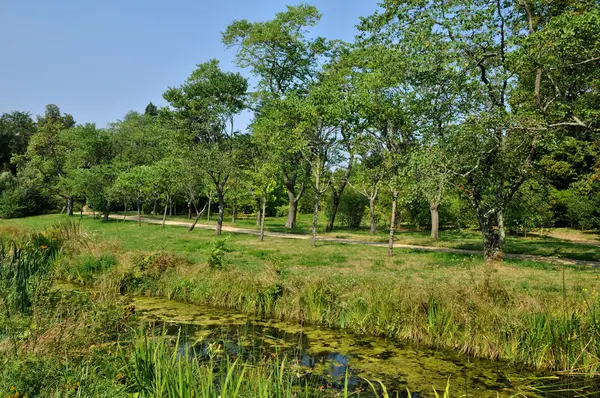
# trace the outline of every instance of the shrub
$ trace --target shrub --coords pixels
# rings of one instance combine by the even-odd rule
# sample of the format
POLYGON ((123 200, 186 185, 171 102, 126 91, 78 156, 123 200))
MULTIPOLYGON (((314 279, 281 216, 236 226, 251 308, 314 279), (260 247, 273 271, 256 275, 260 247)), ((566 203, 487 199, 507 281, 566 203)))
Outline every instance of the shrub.
POLYGON ((208 264, 210 268, 215 269, 224 269, 226 264, 224 262, 225 257, 226 253, 232 251, 226 247, 226 243, 228 243, 230 239, 230 235, 229 237, 222 239, 216 239, 211 243, 212 247, 211 251, 209 253, 208 264))
POLYGON ((175 268, 180 265, 189 265, 189 260, 171 253, 163 252, 159 253, 155 253, 151 255, 134 259, 133 265, 141 270, 148 276, 154 279, 159 279, 167 270, 175 268))
MULTIPOLYGON (((368 199, 364 196, 351 189, 346 189, 341 197, 338 209, 337 219, 340 224, 350 228, 359 228, 366 210, 368 215, 368 199)), ((326 212, 328 218, 331 214, 332 210, 332 203, 330 200, 326 212)))

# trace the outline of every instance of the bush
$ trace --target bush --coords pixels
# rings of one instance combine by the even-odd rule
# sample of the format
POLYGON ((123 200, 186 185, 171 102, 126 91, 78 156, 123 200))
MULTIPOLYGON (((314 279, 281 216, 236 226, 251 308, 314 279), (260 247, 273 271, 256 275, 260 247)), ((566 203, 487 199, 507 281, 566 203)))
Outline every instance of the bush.
POLYGON ((144 257, 140 257, 134 260, 134 267, 137 267, 147 275, 153 279, 159 279, 167 270, 175 268, 180 265, 189 265, 189 260, 171 253, 161 252, 144 257))
MULTIPOLYGON (((368 199, 364 196, 351 189, 346 189, 341 198, 337 215, 337 219, 340 224, 350 228, 360 228, 366 210, 368 215, 368 199)), ((332 202, 330 199, 326 212, 328 218, 331 214, 332 210, 332 202)))
POLYGON ((226 243, 230 240, 230 236, 226 238, 214 240, 211 244, 213 249, 209 253, 208 264, 210 268, 215 269, 224 269, 226 265, 224 261, 226 253, 232 251, 226 247, 226 243))
POLYGON ((21 181, 8 172, 0 173, 0 218, 15 218, 28 216, 37 214, 41 214, 51 209, 56 207, 56 202, 50 197, 44 194, 36 188, 27 184, 26 181, 21 181))

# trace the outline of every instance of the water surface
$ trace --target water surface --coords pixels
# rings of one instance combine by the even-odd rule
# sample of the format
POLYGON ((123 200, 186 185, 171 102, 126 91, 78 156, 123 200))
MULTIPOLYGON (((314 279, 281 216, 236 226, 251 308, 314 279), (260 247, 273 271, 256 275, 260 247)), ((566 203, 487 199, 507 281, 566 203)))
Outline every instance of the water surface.
POLYGON ((184 349, 192 350, 196 355, 203 355, 216 344, 228 354, 250 360, 257 360, 262 357, 277 354, 285 355, 299 374, 310 374, 329 386, 342 386, 347 371, 352 389, 362 390, 366 387, 365 378, 372 381, 381 380, 390 391, 399 392, 399 396, 406 396, 407 387, 412 393, 412 397, 433 397, 433 387, 442 393, 449 380, 453 397, 509 397, 517 395, 523 397, 557 397, 599 396, 594 391, 600 391, 600 383, 596 380, 539 373, 502 362, 470 358, 451 350, 444 350, 405 344, 383 338, 358 336, 346 333, 342 330, 257 318, 235 312, 152 297, 130 297, 131 301, 140 317, 166 326, 167 333, 175 335, 180 334, 184 349))

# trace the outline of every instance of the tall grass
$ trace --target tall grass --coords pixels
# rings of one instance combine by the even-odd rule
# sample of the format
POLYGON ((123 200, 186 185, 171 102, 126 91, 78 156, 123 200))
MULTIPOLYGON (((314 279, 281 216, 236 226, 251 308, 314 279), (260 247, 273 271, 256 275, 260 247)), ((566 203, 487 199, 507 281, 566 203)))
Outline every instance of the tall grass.
POLYGON ((427 289, 416 289, 407 281, 358 281, 350 283, 332 278, 299 276, 283 277, 271 269, 258 273, 236 269, 220 271, 187 266, 171 269, 155 279, 139 272, 134 284, 120 279, 122 274, 115 272, 104 275, 102 283, 116 285, 126 283, 128 291, 163 296, 178 300, 237 310, 250 314, 343 328, 355 333, 381 336, 439 347, 451 348, 472 356, 503 360, 540 369, 595 375, 600 372, 600 297, 597 292, 568 292, 566 310, 560 294, 541 294, 535 298, 518 294, 496 278, 486 281, 475 278, 473 285, 456 290, 442 285, 427 289))
MULTIPOLYGON (((352 391, 349 386, 350 375, 346 372, 343 385, 339 388, 326 387, 324 380, 304 374, 287 361, 286 357, 278 356, 264 358, 257 362, 245 362, 238 358, 218 355, 218 347, 208 360, 203 360, 193 354, 193 350, 181 346, 179 336, 174 343, 166 335, 158 336, 149 336, 144 335, 136 338, 131 346, 124 347, 120 355, 125 365, 117 377, 126 386, 125 391, 138 397, 193 398, 322 398, 329 397, 344 398, 365 396, 370 397, 385 398, 405 396, 414 396, 408 391, 391 393, 383 382, 363 379, 370 389, 363 391, 352 391)), ((450 381, 442 393, 431 389, 436 398, 450 398, 450 381)))
POLYGON ((348 397, 353 394, 349 393, 347 387, 343 392, 324 389, 317 379, 295 373, 285 357, 279 357, 264 359, 256 363, 245 362, 227 356, 211 355, 209 360, 203 361, 190 350, 181 346, 179 337, 173 346, 165 336, 153 337, 144 336, 135 340, 132 349, 125 348, 122 357, 126 365, 123 369, 123 381, 126 385, 126 390, 140 397, 167 397, 198 398, 227 397, 231 398, 246 397, 269 398, 316 397, 348 397))

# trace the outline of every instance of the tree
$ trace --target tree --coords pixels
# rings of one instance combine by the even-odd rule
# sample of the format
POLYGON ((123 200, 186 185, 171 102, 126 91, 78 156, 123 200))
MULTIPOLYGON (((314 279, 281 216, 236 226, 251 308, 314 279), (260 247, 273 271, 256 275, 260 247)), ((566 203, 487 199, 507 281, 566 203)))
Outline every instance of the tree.
POLYGON ((25 112, 14 111, 10 113, 3 113, 0 117, 0 172, 8 170, 16 175, 16 167, 13 163, 11 166, 11 157, 16 156, 23 155, 27 149, 28 144, 31 137, 36 131, 36 127, 34 122, 29 113, 25 112))
POLYGON ((107 222, 113 200, 111 193, 112 186, 120 170, 119 165, 115 160, 115 153, 114 137, 109 130, 99 129, 93 124, 84 124, 59 132, 59 141, 71 143, 70 150, 64 154, 64 164, 63 169, 69 177, 64 183, 75 198, 85 200, 89 206, 101 212, 107 222))
POLYGON ((360 99, 357 98, 358 92, 355 87, 352 59, 353 54, 347 44, 335 42, 331 44, 332 52, 331 60, 319 75, 318 83, 312 86, 309 95, 322 115, 322 121, 333 127, 333 131, 336 150, 330 160, 333 171, 330 175, 330 187, 332 191, 332 204, 326 231, 332 231, 342 196, 349 181, 355 160, 357 141, 364 128, 364 121, 356 107, 360 99))
POLYGON ((289 95, 304 95, 318 68, 320 59, 328 49, 324 38, 308 38, 307 28, 314 27, 321 17, 316 7, 307 5, 298 6, 288 6, 286 11, 277 13, 274 19, 264 22, 250 22, 246 20, 233 21, 223 34, 223 41, 228 47, 238 47, 236 55, 238 65, 243 68, 249 68, 258 79, 257 91, 253 95, 254 107, 257 113, 255 119, 264 119, 271 127, 271 134, 268 141, 272 149, 279 157, 282 170, 281 174, 288 194, 289 206, 286 228, 295 228, 298 202, 303 194, 305 181, 308 174, 307 166, 301 152, 292 150, 296 146, 289 141, 290 131, 297 127, 299 120, 289 117, 286 112, 282 112, 278 107, 285 106, 285 98, 289 95))
POLYGON ((146 107, 144 113, 144 115, 154 117, 158 116, 158 109, 151 101, 146 107))
POLYGON ((422 147, 413 152, 411 160, 413 168, 413 175, 419 191, 427 200, 431 216, 431 238, 436 241, 439 237, 439 207, 442 201, 446 189, 452 176, 448 170, 446 156, 443 149, 436 145, 422 147))
POLYGON ((125 203, 129 201, 134 202, 136 205, 138 218, 138 226, 141 226, 141 207, 143 200, 156 199, 151 189, 154 183, 152 180, 152 171, 151 166, 144 165, 138 166, 119 174, 112 188, 112 196, 118 198, 125 203))
POLYGON ((67 202, 67 215, 73 215, 73 196, 69 188, 69 178, 64 169, 67 154, 75 143, 61 139, 61 132, 73 127, 75 123, 72 116, 68 114, 62 115, 58 106, 54 105, 47 105, 45 115, 37 117, 37 133, 31 136, 27 149, 24 155, 15 158, 19 170, 35 184, 54 194, 58 195, 67 202))
POLYGON ((177 140, 181 142, 180 149, 190 157, 194 158, 199 166, 210 179, 214 186, 219 206, 216 234, 220 236, 224 215, 226 187, 231 176, 237 169, 237 140, 233 122, 234 116, 244 109, 248 82, 239 73, 223 72, 215 59, 197 66, 198 67, 180 88, 171 88, 165 92, 164 97, 172 108, 164 111, 164 116, 175 128, 179 134, 177 140))
POLYGON ((377 231, 377 227, 375 215, 375 203, 378 197, 385 170, 381 151, 374 145, 360 154, 360 162, 355 169, 350 185, 354 190, 368 199, 369 203, 370 229, 371 234, 375 235, 377 231))
MULTIPOLYGON (((242 179, 248 182, 253 198, 258 198, 257 212, 260 231, 260 240, 264 241, 264 234, 266 210, 269 197, 275 189, 278 176, 279 168, 275 158, 264 140, 258 139, 256 133, 248 136, 240 137, 241 151, 241 166, 244 173, 242 179)), ((251 128, 257 128, 257 125, 251 125, 251 128)))
POLYGON ((446 84, 449 76, 458 94, 456 98, 462 105, 457 127, 447 138, 454 175, 471 201, 483 236, 485 259, 501 261, 504 236, 504 213, 507 206, 529 175, 539 148, 566 127, 591 128, 597 121, 597 113, 581 112, 580 106, 594 101, 598 94, 590 83, 599 69, 591 66, 598 62, 598 6, 594 1, 532 2, 465 0, 453 2, 424 1, 420 2, 388 0, 383 3, 383 9, 364 21, 361 27, 369 41, 395 49, 407 59, 420 59, 419 54, 434 54, 445 73, 440 74, 439 85, 446 84))

